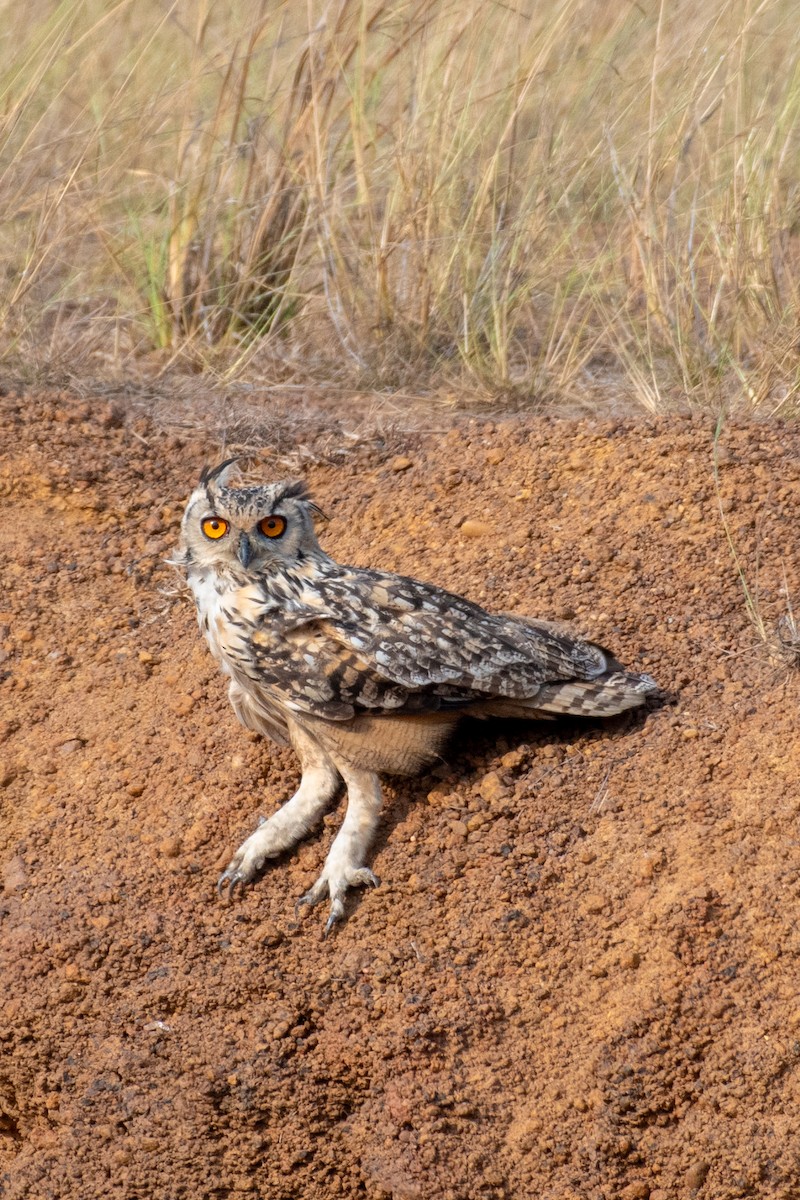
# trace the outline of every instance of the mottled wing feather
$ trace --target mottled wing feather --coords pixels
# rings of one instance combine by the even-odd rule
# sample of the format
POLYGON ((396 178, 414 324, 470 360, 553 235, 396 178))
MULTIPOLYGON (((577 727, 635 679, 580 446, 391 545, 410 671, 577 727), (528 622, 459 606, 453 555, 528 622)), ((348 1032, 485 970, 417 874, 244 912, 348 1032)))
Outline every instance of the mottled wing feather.
POLYGON ((349 720, 359 712, 390 713, 439 711, 471 705, 492 696, 526 701, 535 698, 543 684, 555 681, 593 679, 607 668, 603 650, 545 625, 505 616, 492 616, 470 601, 412 579, 375 571, 326 564, 313 583, 313 602, 299 586, 285 603, 276 604, 274 591, 267 592, 255 628, 239 658, 256 685, 281 698, 290 709, 334 720, 349 720))
POLYGON ((364 596, 364 603, 351 614, 346 628, 340 619, 331 620, 331 627, 348 640, 372 667, 398 684, 412 688, 441 684, 478 692, 527 698, 544 681, 593 678, 606 669, 606 655, 599 648, 541 623, 528 623, 516 617, 492 615, 466 599, 412 579, 369 570, 351 571, 345 577, 323 581, 322 590, 329 596, 331 610, 342 612, 355 594, 364 596))

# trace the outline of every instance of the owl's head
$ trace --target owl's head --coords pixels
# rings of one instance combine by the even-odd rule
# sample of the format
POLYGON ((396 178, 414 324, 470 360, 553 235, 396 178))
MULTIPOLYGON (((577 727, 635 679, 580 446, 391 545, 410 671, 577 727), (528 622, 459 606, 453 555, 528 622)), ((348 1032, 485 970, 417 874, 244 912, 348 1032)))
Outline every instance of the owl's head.
POLYGON ((237 459, 203 471, 198 485, 190 497, 183 517, 178 553, 172 561, 186 567, 226 567, 258 574, 294 565, 308 557, 322 555, 314 530, 312 512, 320 512, 309 498, 305 485, 299 482, 285 481, 257 486, 228 486, 227 481, 237 459))

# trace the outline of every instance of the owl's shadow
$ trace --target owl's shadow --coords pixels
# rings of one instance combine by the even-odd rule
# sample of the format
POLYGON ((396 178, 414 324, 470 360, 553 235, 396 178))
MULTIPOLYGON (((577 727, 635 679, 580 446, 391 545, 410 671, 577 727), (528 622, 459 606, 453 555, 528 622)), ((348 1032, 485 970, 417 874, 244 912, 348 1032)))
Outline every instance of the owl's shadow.
MULTIPOLYGON (((384 807, 381 823, 371 848, 369 858, 371 865, 382 854, 415 807, 420 806, 435 788, 446 795, 449 788, 462 801, 465 815, 474 784, 493 771, 502 773, 507 769, 501 760, 510 753, 521 752, 517 780, 527 774, 538 775, 542 768, 552 769, 552 760, 540 754, 544 748, 619 742, 640 733, 650 713, 674 701, 673 697, 667 695, 648 701, 646 705, 615 716, 599 719, 564 716, 552 721, 534 721, 499 719, 463 719, 443 752, 440 762, 417 777, 384 776, 384 781, 389 784, 391 795, 384 807)), ((349 898, 348 912, 352 912, 361 902, 361 896, 354 892, 349 898)), ((448 809, 455 803, 448 798, 448 809)), ((634 746, 625 755, 636 752, 634 746)), ((599 754, 592 761, 599 762, 599 754)))

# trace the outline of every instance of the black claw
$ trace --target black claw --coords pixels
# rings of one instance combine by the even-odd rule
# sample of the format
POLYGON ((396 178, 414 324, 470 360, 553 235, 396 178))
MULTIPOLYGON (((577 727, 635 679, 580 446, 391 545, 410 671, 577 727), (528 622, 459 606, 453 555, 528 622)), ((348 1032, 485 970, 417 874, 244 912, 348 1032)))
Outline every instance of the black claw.
POLYGON ((233 901, 238 887, 242 896, 246 890, 247 881, 237 873, 229 875, 226 871, 220 878, 217 884, 217 892, 220 897, 226 899, 229 903, 233 901))
POLYGON ((331 914, 328 919, 325 925, 322 937, 322 940, 327 940, 330 933, 339 920, 335 915, 331 914))

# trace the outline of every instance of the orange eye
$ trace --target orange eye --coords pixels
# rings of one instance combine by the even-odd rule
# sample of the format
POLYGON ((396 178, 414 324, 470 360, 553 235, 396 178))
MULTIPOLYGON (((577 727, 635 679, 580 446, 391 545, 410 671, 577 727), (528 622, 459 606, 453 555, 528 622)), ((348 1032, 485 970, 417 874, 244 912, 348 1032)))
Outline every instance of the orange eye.
POLYGON ((214 516, 206 519, 202 521, 201 526, 202 531, 207 538, 214 540, 219 539, 227 533, 229 526, 228 522, 221 518, 214 516))
POLYGON ((273 514, 263 519, 259 524, 260 531, 268 538, 276 538, 281 536, 284 532, 287 524, 285 518, 279 515, 273 514))

